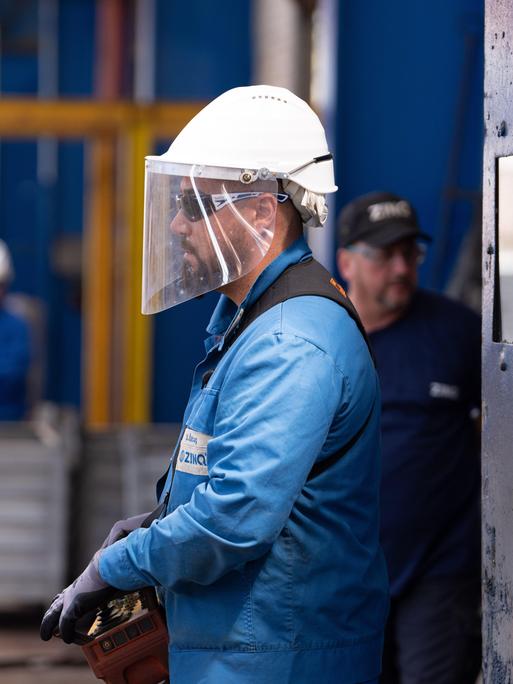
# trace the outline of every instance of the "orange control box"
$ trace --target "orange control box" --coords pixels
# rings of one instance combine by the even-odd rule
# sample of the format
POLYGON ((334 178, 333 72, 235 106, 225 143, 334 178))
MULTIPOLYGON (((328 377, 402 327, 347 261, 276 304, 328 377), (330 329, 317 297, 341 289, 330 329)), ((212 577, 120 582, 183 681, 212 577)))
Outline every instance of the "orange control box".
POLYGON ((92 641, 82 645, 83 651, 96 677, 103 680, 108 684, 167 684, 169 680, 168 669, 168 635, 162 609, 155 603, 146 609, 135 613, 127 620, 119 623, 94 637, 92 641))

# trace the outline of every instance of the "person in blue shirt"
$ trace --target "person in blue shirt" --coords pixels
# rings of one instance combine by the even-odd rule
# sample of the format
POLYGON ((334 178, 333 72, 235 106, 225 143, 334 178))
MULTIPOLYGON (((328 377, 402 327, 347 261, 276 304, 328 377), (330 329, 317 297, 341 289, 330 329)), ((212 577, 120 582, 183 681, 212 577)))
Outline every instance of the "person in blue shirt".
POLYGON ((30 362, 30 337, 28 324, 24 319, 6 309, 5 302, 7 293, 14 274, 10 252, 5 242, 0 239, 0 421, 17 421, 26 417, 27 409, 27 378, 30 362))
POLYGON ((390 576, 391 609, 386 632, 382 682, 388 684, 475 684, 480 666, 480 449, 475 417, 480 407, 480 317, 461 304, 417 287, 417 266, 422 259, 429 236, 421 232, 414 209, 407 200, 391 193, 375 192, 359 197, 346 206, 339 217, 338 267, 371 341, 381 382, 383 470, 381 493, 381 537, 390 576))
POLYGON ((386 569, 378 538, 379 446, 380 401, 377 375, 360 323, 340 285, 325 272, 326 295, 311 294, 302 281, 316 267, 302 234, 304 224, 321 226, 327 218, 325 194, 335 191, 332 162, 321 123, 309 106, 283 87, 255 86, 231 90, 214 100, 189 123, 162 157, 147 157, 143 311, 150 314, 214 289, 222 293, 209 325, 205 359, 196 367, 180 436, 169 469, 157 487, 163 514, 148 527, 140 527, 140 518, 125 525, 131 533, 115 542, 120 523, 80 577, 56 598, 42 620, 41 635, 47 640, 57 627, 65 641, 73 641, 77 619, 115 588, 128 590, 155 585, 165 607, 169 636, 170 681, 180 684, 218 683, 307 684, 319 679, 325 684, 376 683, 381 667, 382 638, 388 605, 386 569), (284 298, 272 304, 278 287, 284 298))

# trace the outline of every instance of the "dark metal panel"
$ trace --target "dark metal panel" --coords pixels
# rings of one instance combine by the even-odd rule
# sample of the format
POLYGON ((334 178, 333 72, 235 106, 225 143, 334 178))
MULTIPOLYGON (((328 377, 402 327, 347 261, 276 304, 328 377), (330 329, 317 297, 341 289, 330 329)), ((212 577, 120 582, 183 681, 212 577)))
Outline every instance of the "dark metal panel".
POLYGON ((513 155, 513 0, 485 0, 485 68, 484 107, 485 129, 483 191, 483 604, 484 684, 511 684, 513 680, 513 346, 493 341, 494 323, 494 307, 498 302, 496 288, 496 258, 498 247, 496 233, 497 187, 496 170, 498 157, 513 155))

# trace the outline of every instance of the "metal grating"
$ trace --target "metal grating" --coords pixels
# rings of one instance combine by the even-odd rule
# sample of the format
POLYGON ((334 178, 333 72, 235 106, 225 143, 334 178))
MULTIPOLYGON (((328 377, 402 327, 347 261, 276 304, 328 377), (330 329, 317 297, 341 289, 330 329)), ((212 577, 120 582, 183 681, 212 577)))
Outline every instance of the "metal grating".
POLYGON ((87 434, 84 438, 82 461, 78 480, 79 498, 76 561, 75 572, 79 572, 89 561, 101 544, 115 521, 154 509, 157 504, 155 492, 156 483, 167 468, 180 432, 180 424, 121 427, 87 434))
POLYGON ((16 425, 0 424, 0 609, 9 609, 38 604, 45 604, 62 588, 66 571, 66 541, 68 498, 68 475, 70 460, 65 441, 54 432, 51 439, 43 439, 34 425, 21 423, 16 425))

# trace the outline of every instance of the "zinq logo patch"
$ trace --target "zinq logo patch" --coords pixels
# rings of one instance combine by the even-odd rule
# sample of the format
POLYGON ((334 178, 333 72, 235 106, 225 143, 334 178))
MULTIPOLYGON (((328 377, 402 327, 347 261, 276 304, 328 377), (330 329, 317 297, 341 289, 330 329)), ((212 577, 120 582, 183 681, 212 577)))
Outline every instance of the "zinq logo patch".
POLYGON ((180 444, 180 447, 176 464, 176 470, 199 476, 208 476, 207 446, 211 436, 201 433, 190 428, 186 428, 180 444))

